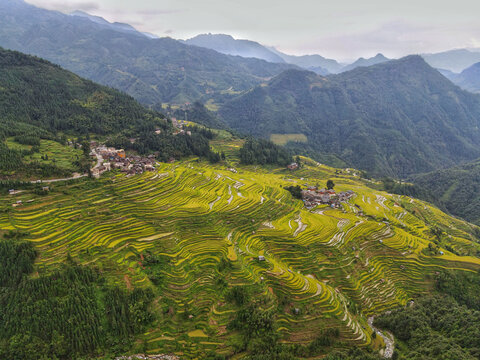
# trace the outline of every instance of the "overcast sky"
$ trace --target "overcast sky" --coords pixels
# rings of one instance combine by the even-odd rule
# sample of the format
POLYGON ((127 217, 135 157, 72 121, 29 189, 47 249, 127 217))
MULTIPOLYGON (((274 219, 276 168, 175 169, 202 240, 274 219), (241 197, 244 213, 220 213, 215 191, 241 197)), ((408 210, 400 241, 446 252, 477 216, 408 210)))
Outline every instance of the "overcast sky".
POLYGON ((64 12, 80 10, 103 17, 108 20, 128 23, 140 30, 153 33, 157 35, 183 39, 202 33, 226 33, 238 38, 245 38, 275 47, 284 52, 298 55, 315 53, 342 60, 353 59, 361 56, 368 57, 380 52, 389 57, 398 57, 414 53, 434 52, 463 47, 480 47, 480 0, 337 0, 333 1, 315 0, 133 0, 26 0, 31 4, 64 12))

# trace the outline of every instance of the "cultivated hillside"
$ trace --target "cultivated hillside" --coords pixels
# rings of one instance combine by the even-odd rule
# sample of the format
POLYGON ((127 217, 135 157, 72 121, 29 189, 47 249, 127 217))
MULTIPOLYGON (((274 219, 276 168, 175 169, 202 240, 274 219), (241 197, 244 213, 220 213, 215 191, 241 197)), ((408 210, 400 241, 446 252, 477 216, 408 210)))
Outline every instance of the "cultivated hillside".
POLYGON ((67 15, 34 7, 20 0, 5 0, 0 3, 0 46, 39 56, 58 64, 86 78, 121 90, 131 95, 144 104, 161 106, 162 102, 184 103, 199 99, 203 96, 248 89, 292 66, 284 64, 272 64, 262 60, 228 56, 208 49, 185 45, 170 38, 152 39, 133 31, 117 31, 114 27, 96 23, 85 17, 67 15))
POLYGON ((12 251, 28 257, 19 275, 14 271, 19 265, 10 263, 11 274, 19 278, 26 274, 18 287, 1 278, 9 297, 29 303, 24 312, 0 296, 2 318, 16 325, 0 333, 1 351, 7 351, 30 339, 30 344, 57 344, 48 348, 26 344, 19 350, 22 354, 35 346, 38 354, 71 354, 74 350, 79 355, 123 354, 133 352, 174 353, 185 359, 212 357, 214 353, 225 355, 261 354, 270 358, 279 351, 300 358, 317 358, 334 350, 352 346, 369 347, 377 351, 385 345, 379 338, 374 339, 366 317, 406 304, 413 298, 430 293, 435 272, 450 268, 478 270, 480 260, 474 256, 480 249, 475 240, 476 227, 450 217, 427 204, 410 198, 373 191, 351 172, 338 171, 305 159, 303 168, 293 173, 283 170, 237 165, 239 140, 219 140, 212 143, 215 149, 226 151, 228 164, 210 165, 193 159, 172 164, 159 164, 156 172, 130 177, 117 173, 107 173, 99 180, 84 180, 74 184, 54 185, 47 195, 39 196, 28 190, 13 196, 0 196, 0 233, 32 245, 37 254, 13 247, 12 251), (355 196, 336 210, 324 205, 309 211, 283 187, 295 185, 304 186, 307 177, 310 184, 324 184, 331 178, 337 191, 354 190, 355 196), (44 320, 51 306, 62 322, 44 320), (78 325, 74 332, 64 331, 68 319, 78 325), (41 295, 29 298, 25 289, 35 294, 42 289, 41 295), (12 209, 12 203, 20 200, 25 204, 12 209), (21 337, 28 329, 28 337, 21 337))
POLYGON ((420 56, 412 56, 369 67, 358 68, 352 71, 324 78, 313 73, 294 70, 286 71, 269 82, 250 91, 225 104, 219 112, 224 121, 232 128, 258 136, 269 137, 273 134, 301 134, 308 139, 308 144, 296 144, 297 148, 314 153, 331 154, 358 168, 382 175, 401 177, 453 165, 461 161, 472 160, 480 156, 479 140, 480 97, 460 89, 431 67, 420 56))

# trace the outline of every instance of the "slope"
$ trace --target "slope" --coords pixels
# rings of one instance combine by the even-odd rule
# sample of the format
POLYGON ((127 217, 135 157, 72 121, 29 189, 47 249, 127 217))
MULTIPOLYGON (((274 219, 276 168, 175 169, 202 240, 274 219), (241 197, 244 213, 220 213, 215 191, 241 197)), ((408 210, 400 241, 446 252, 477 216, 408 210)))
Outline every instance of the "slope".
MULTIPOLYGON (((371 190, 355 176, 303 159, 305 166, 297 172, 237 165, 239 141, 215 141, 212 146, 225 150, 231 171, 224 165, 209 165, 194 158, 173 164, 159 164, 156 172, 130 177, 121 174, 109 173, 99 180, 86 180, 72 184, 57 184, 47 196, 38 196, 29 190, 14 196, 0 196, 0 230, 10 236, 17 236, 34 245, 39 255, 35 263, 36 277, 48 274, 68 257, 80 264, 97 267, 108 283, 131 289, 152 289, 154 296, 151 309, 154 319, 129 350, 153 353, 175 353, 185 359, 206 357, 214 352, 228 356, 255 352, 255 346, 243 347, 244 333, 228 325, 247 309, 251 320, 271 324, 282 342, 300 345, 289 349, 302 358, 301 351, 321 334, 333 334, 307 354, 318 357, 334 349, 355 346, 380 348, 382 343, 372 341, 367 317, 406 303, 418 295, 429 293, 434 273, 445 268, 478 270, 480 260, 474 256, 480 247, 474 240, 476 227, 450 217, 427 204, 416 200, 371 190), (306 177, 312 183, 333 179, 337 190, 353 190, 357 195, 339 209, 322 207, 308 211, 283 188, 290 185, 303 185, 306 177), (433 226, 442 230, 445 234, 438 240, 432 233, 433 226), (25 205, 12 209, 11 202, 21 199, 25 205), (256 306, 243 308, 240 301, 256 306)), ((260 331, 255 342, 264 353, 277 342, 260 331)), ((77 329, 78 339, 84 339, 83 329, 77 329)))
POLYGON ((155 105, 160 109, 162 101, 182 104, 206 96, 247 89, 284 70, 292 65, 268 63, 262 60, 228 56, 216 52, 212 50, 186 45, 169 38, 151 39, 139 33, 120 31, 96 23, 85 17, 67 15, 57 12, 40 9, 19 0, 5 0, 0 3, 0 46, 36 55, 61 65, 65 68, 93 81, 119 89, 131 95, 144 104, 155 105))
POLYGON ((258 136, 268 137, 274 134, 304 134, 308 139, 308 145, 301 145, 303 150, 336 155, 353 166, 376 174, 400 177, 453 165, 458 162, 472 160, 480 156, 479 131, 480 97, 461 90, 432 68, 419 55, 405 58, 324 78, 313 73, 290 70, 276 77, 264 86, 260 86, 226 103, 219 112, 223 120, 232 128, 258 136))
POLYGON ((449 212, 455 215, 474 223, 480 223, 480 162, 477 161, 463 165, 416 176, 411 179, 416 185, 426 189, 435 195, 442 203, 449 212))
POLYGON ((157 152, 158 159, 166 160, 192 154, 207 156, 211 155, 207 137, 212 134, 194 127, 187 135, 175 136, 175 131, 172 125, 162 114, 146 109, 131 97, 118 91, 93 83, 42 59, 0 48, 0 179, 24 177, 31 178, 48 177, 56 175, 60 178, 66 177, 75 171, 80 172, 88 171, 90 162, 87 138, 91 137, 120 145, 119 148, 150 154, 157 152), (81 147, 83 151, 77 151, 77 147, 81 147), (48 158, 55 153, 55 158, 48 158))

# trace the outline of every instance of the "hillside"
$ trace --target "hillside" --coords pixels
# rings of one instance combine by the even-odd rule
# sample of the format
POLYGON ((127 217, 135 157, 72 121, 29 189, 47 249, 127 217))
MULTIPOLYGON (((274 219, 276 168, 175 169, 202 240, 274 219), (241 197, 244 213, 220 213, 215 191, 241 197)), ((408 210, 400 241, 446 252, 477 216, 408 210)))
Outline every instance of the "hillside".
POLYGON ((248 89, 292 66, 285 64, 272 64, 262 60, 228 56, 208 49, 185 45, 178 41, 168 38, 152 39, 133 31, 117 31, 114 27, 96 23, 89 18, 67 15, 57 12, 40 9, 19 0, 5 0, 0 3, 0 46, 39 56, 60 65, 65 68, 93 81, 119 89, 131 95, 143 104, 156 105, 159 110, 163 102, 182 104, 206 97, 248 89))
POLYGON ((461 90, 417 56, 411 56, 402 59, 362 68, 325 78, 310 72, 289 70, 276 77, 264 86, 259 86, 225 104, 219 111, 220 116, 232 128, 258 136, 269 137, 273 134, 303 134, 308 140, 308 144, 296 144, 296 148, 315 153, 336 155, 348 164, 374 174, 401 177, 451 166, 459 162, 472 160, 480 156, 479 140, 480 97, 461 90))
POLYGON ((416 185, 428 190, 436 196, 450 213, 463 218, 474 223, 480 224, 480 162, 477 161, 463 165, 416 176, 411 179, 416 185))
POLYGON ((185 44, 192 45, 211 49, 224 54, 249 58, 255 58, 274 63, 284 63, 285 61, 279 56, 260 44, 256 42, 248 40, 236 39, 229 35, 221 34, 201 34, 189 39, 185 40, 185 44))
POLYGON ((157 159, 167 160, 171 157, 177 158, 186 155, 210 156, 211 152, 208 143, 209 132, 192 128, 189 136, 175 136, 173 126, 162 114, 146 109, 131 97, 118 91, 93 83, 42 59, 0 48, 0 179, 52 177, 64 178, 69 176, 74 172, 87 172, 90 164, 88 139, 93 138, 112 143, 121 148, 145 154, 158 153, 157 159))
POLYGON ((36 255, 20 249, 15 250, 35 260, 33 265, 25 266, 20 274, 35 274, 24 278, 19 289, 7 284, 9 298, 27 299, 25 291, 41 283, 55 295, 44 295, 44 301, 29 299, 28 312, 20 312, 10 304, 1 308, 3 318, 16 324, 8 333, 2 332, 0 351, 8 351, 26 340, 23 352, 38 345, 37 354, 65 352, 67 359, 73 348, 79 355, 139 353, 174 353, 186 359, 213 357, 214 353, 229 356, 261 353, 270 358, 278 351, 301 358, 318 357, 334 350, 354 346, 378 350, 384 346, 381 340, 372 338, 367 318, 406 303, 416 297, 430 292, 435 272, 450 268, 479 270, 480 260, 474 256, 480 249, 475 240, 476 227, 449 217, 428 204, 409 198, 373 191, 355 176, 303 159, 304 167, 293 174, 282 169, 238 166, 238 140, 232 139, 212 142, 215 149, 226 151, 228 164, 209 165, 194 158, 172 164, 159 164, 156 172, 130 177, 117 173, 108 173, 98 180, 83 180, 73 184, 55 184, 47 195, 40 196, 27 189, 20 194, 0 196, 0 234, 33 245, 36 255), (305 178, 311 183, 325 184, 328 179, 334 180, 336 191, 353 190, 356 195, 339 209, 322 206, 309 211, 283 187, 294 185, 304 186, 305 178), (37 325, 57 301, 64 305, 57 307, 57 315, 79 323, 74 336, 64 333, 57 322, 47 321, 49 328, 37 325), (118 309, 114 318, 98 316, 105 326, 93 321, 103 307, 118 309), (26 330, 26 317, 31 312, 39 314, 29 322, 29 338, 18 336, 26 330), (55 293, 58 277, 71 285, 72 291, 61 288, 55 293), (36 343, 50 344, 53 340, 63 344, 46 350, 36 343), (84 289, 68 314, 69 305, 75 298, 75 289, 84 289), (110 337, 127 340, 117 347, 110 337), (443 235, 435 237, 433 228, 440 229, 443 235), (25 204, 12 208, 11 204, 20 200, 25 204), (299 345, 289 348, 280 341, 299 345), (56 331, 66 335, 60 342, 56 331), (129 319, 137 325, 128 327, 129 319), (99 333, 95 341, 90 334, 99 333))

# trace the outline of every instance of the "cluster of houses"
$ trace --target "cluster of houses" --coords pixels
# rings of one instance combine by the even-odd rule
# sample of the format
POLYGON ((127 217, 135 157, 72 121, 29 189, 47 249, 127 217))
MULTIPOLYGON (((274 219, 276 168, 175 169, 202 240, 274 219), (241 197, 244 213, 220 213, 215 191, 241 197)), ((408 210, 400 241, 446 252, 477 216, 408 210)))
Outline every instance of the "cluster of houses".
POLYGON ((287 166, 288 170, 289 170, 293 171, 298 169, 299 168, 299 164, 295 162, 292 163, 288 165, 287 166))
POLYGON ((305 190, 301 190, 302 197, 304 204, 307 209, 311 209, 317 206, 322 204, 326 204, 334 208, 340 208, 340 203, 344 202, 353 197, 355 193, 350 190, 343 192, 336 193, 333 189, 319 189, 314 186, 310 186, 305 190))
POLYGON ((108 147, 101 145, 93 148, 90 154, 93 157, 97 158, 97 165, 92 170, 92 176, 98 177, 105 172, 113 169, 117 169, 129 175, 141 174, 146 171, 154 171, 156 162, 155 155, 150 155, 145 157, 141 156, 126 156, 124 149, 116 149, 112 147, 108 147))

